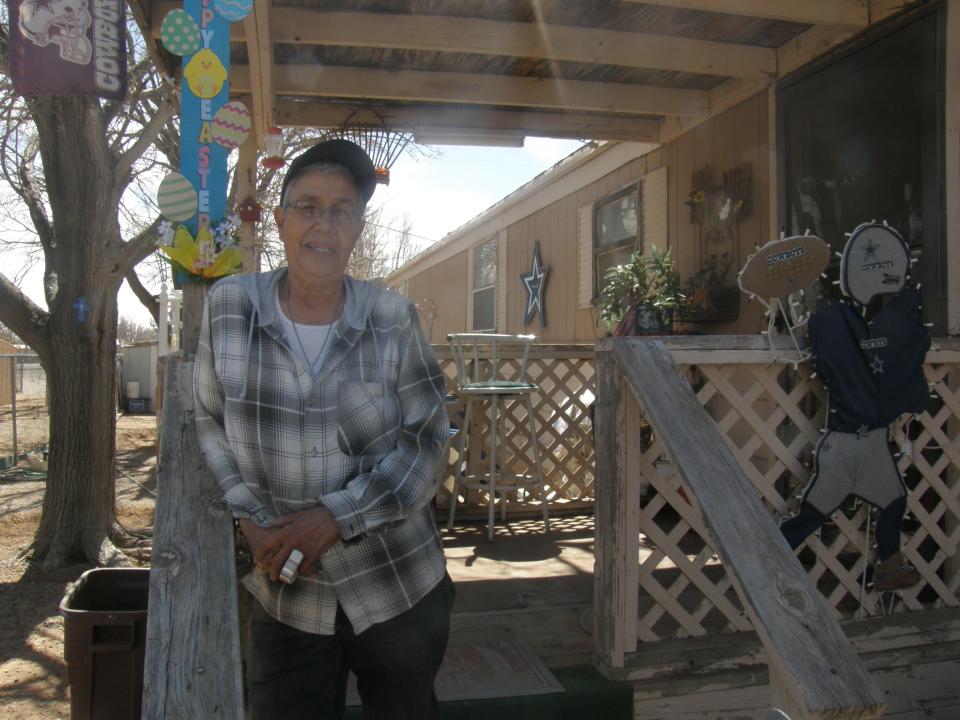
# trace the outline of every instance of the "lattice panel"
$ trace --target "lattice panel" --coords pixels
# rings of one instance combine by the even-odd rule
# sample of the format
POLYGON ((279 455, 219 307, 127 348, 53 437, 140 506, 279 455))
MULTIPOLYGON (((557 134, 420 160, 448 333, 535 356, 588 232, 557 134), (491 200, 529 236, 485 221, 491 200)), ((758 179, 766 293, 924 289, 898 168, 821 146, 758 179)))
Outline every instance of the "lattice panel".
MULTIPOLYGON (((532 396, 542 466, 551 508, 590 507, 593 502, 594 468, 593 426, 591 408, 594 398, 594 365, 592 347, 583 348, 574 358, 568 350, 563 357, 548 357, 549 347, 527 361, 527 379, 539 385, 540 391, 532 396)), ((509 402, 500 412, 504 452, 501 456, 508 465, 502 470, 517 475, 532 475, 536 471, 527 426, 527 409, 523 402, 509 402)), ((475 456, 470 460, 486 467, 490 427, 487 403, 475 403, 470 425, 475 456)), ((447 475, 438 497, 438 505, 448 506, 458 456, 457 449, 463 427, 465 402, 460 400, 448 406, 452 424, 461 430, 452 439, 447 475)), ((539 512, 539 495, 534 492, 519 492, 519 502, 515 503, 511 494, 508 509, 539 512)), ((440 366, 447 380, 447 391, 454 394, 457 382, 455 362, 438 352, 440 366)), ((521 359, 514 358, 500 361, 504 380, 519 376, 521 359)), ((487 494, 471 489, 460 505, 486 506, 487 494)))
MULTIPOLYGON (((812 453, 828 410, 823 386, 810 376, 810 366, 744 363, 681 365, 698 398, 721 429, 732 452, 776 520, 795 511, 812 467, 812 453)), ((750 629, 750 624, 721 562, 713 549, 701 515, 675 474, 653 430, 641 455, 640 473, 648 487, 640 512, 640 530, 652 547, 641 552, 638 639, 644 641, 750 629)), ((957 549, 960 538, 960 439, 960 365, 953 362, 927 365, 925 370, 932 389, 929 409, 915 419, 911 429, 912 451, 899 457, 899 466, 910 492, 901 545, 906 556, 924 576, 920 585, 900 593, 897 611, 959 605, 957 549)), ((865 570, 869 580, 875 560, 874 537, 867 546, 867 525, 874 529, 876 511, 861 502, 849 501, 798 552, 810 576, 839 617, 884 612, 879 595, 863 585, 865 570)))

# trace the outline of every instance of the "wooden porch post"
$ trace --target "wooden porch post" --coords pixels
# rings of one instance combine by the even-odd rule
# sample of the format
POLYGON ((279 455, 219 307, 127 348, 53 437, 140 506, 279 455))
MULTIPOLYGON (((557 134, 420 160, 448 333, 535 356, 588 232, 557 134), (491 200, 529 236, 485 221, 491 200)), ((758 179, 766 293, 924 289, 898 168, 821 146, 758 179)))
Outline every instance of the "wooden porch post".
MULTIPOLYGON (((257 197, 257 141, 254 133, 250 133, 239 148, 237 171, 237 181, 236 196, 238 204, 247 197, 257 197)), ((256 224, 252 222, 242 222, 239 230, 240 234, 240 244, 244 254, 243 267, 243 272, 255 272, 259 270, 260 255, 256 243, 256 224)))
POLYGON ((947 283, 947 324, 950 335, 960 334, 960 0, 948 0, 947 11, 945 78, 945 176, 947 283))
POLYGON ((639 407, 624 387, 622 377, 611 351, 597 351, 596 355, 595 448, 596 465, 595 486, 595 572, 593 613, 594 655, 601 664, 613 668, 623 668, 626 654, 637 650, 638 596, 639 590, 639 510, 640 480, 635 461, 631 462, 631 456, 640 451, 639 407))
POLYGON ((150 583, 150 605, 147 622, 142 719, 147 720, 169 720, 173 718, 216 718, 242 720, 243 705, 232 519, 217 483, 204 464, 194 429, 194 408, 192 387, 193 363, 172 355, 166 364, 166 397, 158 472, 158 495, 150 583))

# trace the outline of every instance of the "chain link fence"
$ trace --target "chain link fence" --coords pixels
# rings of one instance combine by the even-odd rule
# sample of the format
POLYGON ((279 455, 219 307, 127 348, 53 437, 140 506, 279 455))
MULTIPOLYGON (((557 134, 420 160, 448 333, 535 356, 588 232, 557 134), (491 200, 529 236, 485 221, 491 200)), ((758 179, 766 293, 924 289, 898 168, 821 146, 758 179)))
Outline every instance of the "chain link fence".
POLYGON ((0 471, 26 460, 30 464, 39 464, 45 462, 49 433, 49 418, 47 405, 45 373, 36 355, 26 354, 0 355, 0 471))

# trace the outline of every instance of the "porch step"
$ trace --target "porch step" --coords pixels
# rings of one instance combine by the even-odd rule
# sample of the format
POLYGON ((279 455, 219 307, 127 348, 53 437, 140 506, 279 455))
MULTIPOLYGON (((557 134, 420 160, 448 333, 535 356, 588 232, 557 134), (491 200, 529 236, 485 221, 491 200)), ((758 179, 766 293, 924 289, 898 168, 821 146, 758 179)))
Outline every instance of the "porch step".
MULTIPOLYGON (((630 683, 609 681, 590 665, 555 668, 550 668, 551 672, 565 689, 563 693, 479 700, 466 700, 441 703, 441 716, 446 720, 489 720, 493 718, 522 718, 526 720, 583 720, 587 718, 602 718, 606 720, 630 720, 632 716, 632 689, 630 683)), ((347 707, 346 720, 362 720, 362 711, 359 706, 347 707)))

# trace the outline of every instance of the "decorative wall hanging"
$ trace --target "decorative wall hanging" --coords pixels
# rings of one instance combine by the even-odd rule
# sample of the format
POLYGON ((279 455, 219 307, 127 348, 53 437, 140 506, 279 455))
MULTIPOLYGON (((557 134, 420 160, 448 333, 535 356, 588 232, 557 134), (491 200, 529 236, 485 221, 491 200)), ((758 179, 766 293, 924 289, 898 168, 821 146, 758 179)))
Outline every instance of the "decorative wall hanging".
POLYGON ((97 0, 96 4, 81 0, 8 0, 9 64, 15 92, 25 96, 48 95, 89 95, 123 101, 127 92, 126 3, 121 0, 97 0))
POLYGON ((747 217, 751 209, 751 164, 745 163, 722 173, 722 183, 715 183, 709 164, 694 172, 692 178, 692 188, 686 202, 690 210, 690 223, 698 225, 701 268, 687 281, 686 292, 688 301, 682 313, 683 320, 694 322, 718 322, 735 320, 738 314, 740 293, 730 280, 730 267, 738 267, 739 229, 741 221, 747 217))
POLYGON ((196 278, 207 280, 236 272, 242 267, 243 254, 236 241, 239 217, 226 214, 226 169, 228 152, 244 142, 250 130, 250 113, 241 102, 227 102, 229 87, 229 23, 243 19, 250 9, 250 0, 185 0, 183 8, 172 9, 161 23, 161 41, 167 50, 183 57, 183 80, 181 90, 180 172, 168 175, 160 185, 157 201, 166 220, 161 226, 157 245, 170 259, 177 280, 196 278))
POLYGON ((546 328, 547 324, 543 294, 550 266, 543 266, 541 259, 539 241, 535 241, 530 271, 521 275, 521 280, 527 295, 523 323, 525 327, 531 323, 535 315, 540 314, 540 328, 546 328))

